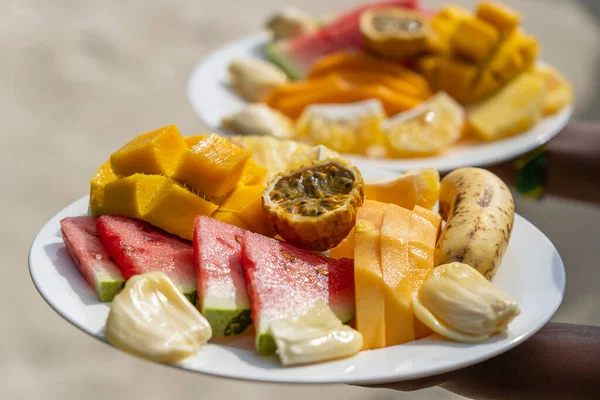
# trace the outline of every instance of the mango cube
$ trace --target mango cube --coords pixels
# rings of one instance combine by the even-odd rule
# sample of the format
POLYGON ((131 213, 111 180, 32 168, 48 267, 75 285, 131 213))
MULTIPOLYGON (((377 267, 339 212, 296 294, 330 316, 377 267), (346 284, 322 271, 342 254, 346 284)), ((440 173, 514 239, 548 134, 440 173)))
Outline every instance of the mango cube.
POLYGON ((451 39, 452 50, 457 54, 475 62, 481 62, 487 59, 498 44, 500 40, 500 33, 496 27, 482 20, 475 18, 469 18, 461 21, 458 25, 451 39))
POLYGON ((120 177, 126 177, 137 173, 163 175, 170 176, 182 153, 188 149, 176 126, 171 125, 140 135, 128 143, 116 152, 111 155, 110 162, 113 170, 116 175, 120 177))
POLYGON ((505 36, 513 32, 517 28, 521 21, 521 15, 514 10, 506 5, 495 2, 485 1, 480 3, 476 11, 476 17, 494 26, 505 36))
POLYGON ((417 68, 420 73, 427 79, 430 84, 432 88, 437 89, 437 80, 439 72, 440 66, 443 61, 443 56, 435 55, 431 56, 425 56, 420 58, 417 62, 417 68))
POLYGON ((218 197, 225 195, 235 188, 242 175, 247 162, 250 158, 251 153, 234 145, 226 139, 215 134, 211 134, 196 145, 184 151, 172 175, 173 178, 202 193, 209 196, 218 197))
POLYGON ((262 204, 262 193, 265 187, 262 183, 258 185, 248 186, 241 185, 236 188, 219 207, 219 211, 224 212, 229 212, 244 222, 248 230, 268 236, 273 236, 275 233, 267 213, 264 210, 262 204))
POLYGON ((455 99, 460 102, 466 102, 469 98, 472 84, 477 74, 477 68, 475 65, 458 58, 450 58, 442 61, 442 63, 439 68, 437 80, 438 85, 438 89, 446 92, 455 99))
POLYGON ((434 18, 437 18, 455 22, 468 18, 472 17, 473 14, 466 8, 458 4, 448 4, 441 8, 434 18))
POLYGON ((238 217, 234 213, 227 211, 221 211, 217 210, 210 216, 213 218, 222 222, 240 227, 240 228, 248 230, 247 225, 238 217))
POLYGON ((199 143, 199 142, 207 137, 207 135, 203 134, 199 134, 201 135, 187 136, 183 137, 184 141, 188 147, 189 148, 193 147, 199 143))
POLYGON ((268 172, 267 169, 255 163, 253 159, 249 159, 244 169, 242 177, 239 183, 243 185, 252 186, 252 185, 263 184, 266 176, 268 172))
POLYGON ((203 199, 177 183, 169 179, 169 183, 161 188, 151 201, 143 216, 144 220, 168 232, 192 241, 194 220, 197 215, 202 215, 209 216, 217 209, 217 205, 203 199))
POLYGON ((113 172, 109 161, 106 161, 95 173, 90 182, 90 200, 89 209, 91 214, 95 216, 102 214, 104 202, 104 189, 106 184, 116 181, 118 178, 113 172))
POLYGON ((148 206, 156 194, 165 186, 171 184, 171 180, 165 176, 155 175, 134 174, 128 177, 120 179, 105 185, 104 190, 104 203, 102 211, 103 214, 112 214, 124 216, 132 218, 142 219, 146 212, 148 206))

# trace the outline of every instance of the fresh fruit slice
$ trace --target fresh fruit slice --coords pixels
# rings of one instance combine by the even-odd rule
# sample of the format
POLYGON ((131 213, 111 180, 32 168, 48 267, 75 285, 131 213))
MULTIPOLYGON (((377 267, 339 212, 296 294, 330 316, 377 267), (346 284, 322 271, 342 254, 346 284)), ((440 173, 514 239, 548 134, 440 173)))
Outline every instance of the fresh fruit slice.
POLYGON ((242 175, 247 162, 251 158, 251 153, 236 146, 226 139, 214 134, 212 134, 182 154, 173 174, 173 178, 206 195, 217 197, 225 195, 235 188, 242 175))
POLYGON ((248 292, 252 306, 252 317, 255 325, 257 352, 264 354, 272 354, 275 350, 275 343, 267 331, 272 321, 299 315, 305 312, 318 300, 324 300, 342 322, 348 322, 354 317, 354 280, 352 259, 335 260, 300 249, 290 244, 245 231, 242 238, 242 261, 248 292))
POLYGON ((458 102, 467 103, 470 99, 471 93, 471 88, 475 79, 477 78, 478 70, 476 65, 458 57, 450 57, 442 60, 438 70, 436 80, 438 89, 445 92, 458 102))
POLYGON ((270 107, 266 104, 262 103, 251 103, 239 111, 224 118, 221 123, 224 128, 237 134, 246 135, 271 136, 281 139, 292 139, 296 136, 293 122, 285 115, 279 111, 270 107))
POLYGON ((398 8, 391 8, 387 9, 371 10, 362 13, 360 20, 360 30, 366 42, 368 49, 384 57, 402 59, 416 56, 422 53, 426 50, 429 27, 427 22, 422 13, 398 8))
POLYGON ((468 113, 467 122, 472 132, 479 138, 487 141, 498 140, 525 131, 535 124, 542 115, 544 109, 546 96, 546 86, 543 79, 533 73, 527 73, 517 78, 493 97, 477 105, 468 113))
POLYGON ((451 38, 451 45, 454 53, 477 63, 486 60, 490 55, 501 39, 499 30, 494 26, 481 19, 473 17, 464 19, 460 22, 451 38))
POLYGON ((406 112, 397 115, 389 119, 382 124, 382 129, 387 140, 387 148, 390 155, 398 157, 419 156, 438 153, 445 150, 460 138, 465 116, 463 108, 444 92, 440 92, 425 103, 406 112))
POLYGON ((183 137, 184 141, 188 147, 189 148, 193 147, 199 143, 199 142, 207 137, 208 136, 204 134, 200 134, 200 135, 189 136, 183 137))
POLYGON ((315 251, 325 251, 335 246, 346 237, 354 225, 357 208, 363 203, 363 179, 357 168, 341 159, 327 159, 285 174, 281 174, 270 183, 263 193, 263 205, 276 232, 288 242, 303 248, 315 251))
POLYGON ((196 305, 196 270, 193 258, 193 251, 191 243, 161 230, 145 222, 120 216, 105 215, 98 218, 96 227, 99 238, 107 253, 112 257, 126 279, 136 275, 154 271, 161 271, 171 278, 177 287, 192 303, 196 305))
POLYGON ((385 208, 382 221, 381 234, 381 266, 383 279, 385 286, 384 292, 385 312, 385 346, 391 346, 411 341, 415 338, 413 316, 411 304, 412 298, 412 270, 409 260, 409 248, 408 239, 410 235, 412 212, 406 209, 389 203, 385 208))
POLYGON ((433 208, 439 199, 440 179, 438 171, 434 168, 423 168, 409 171, 395 178, 389 179, 372 179, 365 182, 364 189, 365 197, 370 200, 375 200, 381 202, 394 204, 410 210, 416 205, 423 207, 430 210, 433 208))
POLYGON ((222 211, 216 210, 210 217, 217 220, 228 224, 233 225, 246 230, 248 229, 243 220, 242 220, 233 213, 228 211, 222 211))
POLYGON ((420 5, 418 0, 390 0, 366 5, 352 10, 345 14, 340 16, 333 21, 314 33, 289 40, 279 40, 267 45, 265 49, 266 56, 285 71, 288 76, 293 79, 300 79, 305 76, 314 62, 326 55, 336 52, 347 50, 364 50, 365 44, 360 32, 359 25, 360 16, 367 10, 371 10, 394 7, 419 10, 420 5))
POLYGON ((120 179, 105 185, 104 192, 104 203, 102 211, 103 214, 112 214, 135 218, 142 219, 154 197, 164 188, 172 184, 172 180, 162 175, 153 175, 136 174, 120 179))
POLYGON ((496 2, 484 1, 478 4, 476 12, 476 17, 494 26, 505 36, 513 32, 517 28, 521 21, 521 15, 506 5, 496 2))
POLYGON ((372 145, 382 144, 382 140, 379 126, 385 115, 381 101, 374 99, 348 104, 315 104, 306 108, 297 123, 297 135, 311 138, 315 143, 324 145, 338 152, 351 153, 363 153, 372 145))
POLYGON ((265 178, 268 172, 267 169, 259 165, 251 158, 247 163, 242 175, 242 177, 239 182, 239 184, 244 185, 256 185, 265 183, 265 178))
POLYGON ((243 222, 242 227, 246 226, 248 230, 268 236, 274 236, 275 234, 268 215, 263 208, 262 203, 262 194, 265 188, 263 184, 249 186, 238 186, 226 199, 219 207, 219 212, 230 212, 243 222))
POLYGON ((233 60, 229 65, 228 70, 230 78, 231 86, 241 97, 248 101, 259 101, 267 95, 274 88, 278 85, 284 83, 287 79, 284 72, 271 63, 262 59, 249 57, 233 60))
POLYGON ((336 259, 347 258, 354 259, 355 235, 355 227, 353 227, 348 236, 341 241, 337 246, 331 249, 329 256, 336 259))
POLYGON ((288 163, 288 170, 292 170, 300 168, 311 164, 316 161, 320 161, 329 158, 341 158, 340 154, 323 145, 318 145, 311 148, 304 152, 298 153, 291 157, 288 163))
POLYGON ((110 161, 112 169, 117 176, 124 177, 138 173, 164 175, 169 176, 172 172, 180 157, 187 148, 186 144, 175 125, 170 125, 150 132, 140 135, 128 143, 116 152, 111 155, 110 161))
POLYGON ((354 269, 356 315, 355 320, 356 329, 363 335, 364 341, 363 349, 372 349, 384 347, 386 334, 385 323, 385 303, 384 298, 385 286, 381 266, 381 230, 384 212, 386 205, 375 201, 366 200, 363 206, 358 209, 356 224, 355 228, 354 269))
POLYGON ((110 163, 110 159, 97 170, 90 183, 90 199, 89 210, 92 215, 99 215, 102 213, 104 202, 104 188, 106 184, 116 181, 118 178, 113 172, 110 163))
POLYGON ((227 224, 208 217, 198 216, 195 221, 193 242, 197 276, 198 300, 198 306, 201 312, 208 320, 215 336, 228 336, 241 334, 252 324, 250 304, 243 275, 241 253, 241 243, 244 230, 235 226, 227 224))
POLYGON ((472 17, 473 14, 465 8, 459 5, 454 4, 450 4, 441 8, 437 14, 431 19, 432 34, 429 38, 428 47, 430 52, 437 55, 449 55, 451 52, 451 39, 457 27, 462 20, 472 17))
POLYGON ((541 77, 544 81, 546 88, 546 95, 544 109, 544 115, 554 114, 573 102, 573 91, 570 84, 556 69, 551 67, 542 66, 535 69, 534 74, 541 77))
POLYGON ((87 216, 80 217, 68 217, 61 220, 60 222, 63 239, 68 253, 76 267, 88 283, 97 293, 100 301, 105 302, 111 301, 115 295, 122 287, 125 281, 121 272, 117 266, 111 259, 109 255, 103 247, 96 231, 96 218, 87 216))

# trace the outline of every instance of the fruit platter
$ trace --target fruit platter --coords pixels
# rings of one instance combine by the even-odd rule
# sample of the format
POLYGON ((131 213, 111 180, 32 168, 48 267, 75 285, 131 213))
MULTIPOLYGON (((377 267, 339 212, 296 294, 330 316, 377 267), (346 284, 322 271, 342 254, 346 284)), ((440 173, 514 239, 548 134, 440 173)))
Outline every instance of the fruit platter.
POLYGON ((264 136, 182 135, 174 124, 135 136, 112 154, 90 179, 90 192, 55 215, 41 230, 30 247, 29 268, 35 287, 54 310, 78 328, 121 351, 149 360, 196 372, 231 378, 270 382, 374 384, 420 378, 475 364, 516 346, 539 330, 552 316, 562 301, 565 285, 564 265, 551 242, 535 227, 514 212, 513 196, 503 181, 485 169, 460 168, 441 178, 436 168, 412 170, 399 175, 369 166, 358 167, 329 147, 264 136))
POLYGON ((466 166, 486 166, 516 157, 548 141, 566 125, 572 113, 573 94, 569 81, 556 69, 539 59, 541 49, 535 37, 526 32, 519 12, 499 2, 482 0, 473 11, 458 5, 446 5, 435 11, 425 11, 418 0, 388 0, 369 3, 324 19, 295 8, 285 8, 270 17, 265 24, 266 31, 223 46, 203 60, 192 74, 188 88, 188 97, 197 115, 211 128, 226 134, 270 136, 283 139, 292 139, 314 145, 322 144, 344 155, 348 160, 400 171, 433 166, 442 172, 466 166))

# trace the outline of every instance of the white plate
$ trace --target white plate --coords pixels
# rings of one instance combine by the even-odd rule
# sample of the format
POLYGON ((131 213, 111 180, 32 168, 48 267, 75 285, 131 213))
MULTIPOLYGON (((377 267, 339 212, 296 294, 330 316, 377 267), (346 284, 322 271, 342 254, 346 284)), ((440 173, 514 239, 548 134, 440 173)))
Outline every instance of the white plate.
MULTIPOLYGON (((396 159, 373 159, 356 156, 347 156, 349 160, 362 162, 374 166, 398 171, 426 167, 434 167, 443 172, 466 166, 487 166, 514 158, 545 143, 561 131, 571 116, 573 109, 570 105, 557 114, 541 121, 532 129, 520 135, 499 141, 488 143, 471 142, 458 144, 448 151, 436 157, 396 159)), ((243 38, 228 44, 214 51, 195 68, 188 83, 188 98, 197 116, 214 131, 222 130, 221 125, 222 118, 243 108, 247 103, 233 92, 228 83, 227 69, 230 62, 236 58, 249 56, 263 58, 262 48, 269 39, 265 32, 243 38)))
MULTIPOLYGON (((434 336, 397 346, 363 352, 352 358, 308 366, 283 368, 274 357, 259 356, 254 350, 254 341, 252 336, 225 339, 206 345, 201 352, 177 367, 192 371, 223 377, 259 381, 299 383, 340 383, 369 384, 393 382, 435 375, 477 363, 506 351, 530 337, 548 321, 561 303, 565 287, 565 273, 561 258, 552 244, 538 229, 517 214, 511 241, 494 283, 514 296, 521 306, 521 314, 512 322, 506 335, 494 337, 486 343, 476 345, 453 343, 434 336)), ((94 291, 86 283, 69 258, 61 238, 59 221, 64 217, 87 215, 89 197, 85 196, 63 209, 43 227, 33 242, 29 257, 29 264, 32 280, 42 296, 55 311, 78 328, 106 343, 103 331, 110 305, 99 302, 94 291)), ((366 167, 361 169, 365 178, 389 177, 391 173, 366 167)))

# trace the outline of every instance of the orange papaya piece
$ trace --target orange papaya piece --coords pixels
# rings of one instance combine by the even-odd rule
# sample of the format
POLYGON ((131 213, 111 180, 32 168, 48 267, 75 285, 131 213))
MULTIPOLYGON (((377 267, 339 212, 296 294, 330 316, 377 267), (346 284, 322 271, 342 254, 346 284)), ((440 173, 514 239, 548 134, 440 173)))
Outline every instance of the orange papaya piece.
POLYGON ((342 79, 351 84, 360 85, 379 84, 399 93, 425 100, 431 96, 431 90, 424 91, 410 82, 392 75, 385 74, 381 74, 374 72, 366 71, 342 70, 335 73, 342 79))

